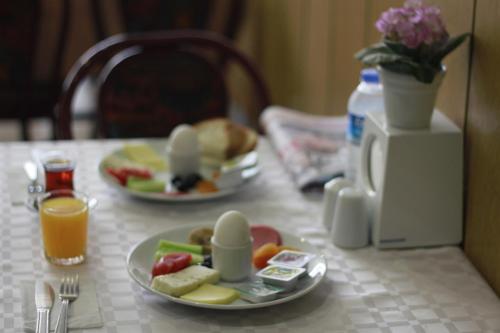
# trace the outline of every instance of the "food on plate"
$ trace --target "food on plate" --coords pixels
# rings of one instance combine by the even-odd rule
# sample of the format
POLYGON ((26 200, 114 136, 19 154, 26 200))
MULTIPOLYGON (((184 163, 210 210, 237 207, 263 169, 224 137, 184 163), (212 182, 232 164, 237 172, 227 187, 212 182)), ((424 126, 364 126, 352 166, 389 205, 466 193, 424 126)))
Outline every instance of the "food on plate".
POLYGON ((133 176, 127 178, 126 187, 132 190, 143 192, 164 192, 166 184, 165 181, 153 179, 146 179, 138 177, 133 176))
POLYGON ((214 284, 219 281, 220 276, 219 271, 199 265, 193 265, 174 273, 163 275, 159 275, 153 278, 151 286, 154 290, 176 297, 183 295, 195 289, 205 283, 214 284))
POLYGON ((267 243, 273 243, 277 245, 282 245, 282 240, 280 234, 277 230, 269 226, 265 225, 260 225, 256 224, 251 226, 250 229, 253 240, 253 249, 254 251, 259 248, 263 245, 267 243))
POLYGON ((153 265, 152 274, 153 277, 157 276, 176 272, 190 265, 192 258, 191 254, 187 253, 172 253, 163 256, 162 258, 153 265))
POLYGON ((306 266, 315 256, 314 254, 304 252, 287 250, 283 250, 273 257, 268 260, 268 264, 287 266, 302 268, 306 266))
POLYGON ((226 212, 220 216, 215 225, 213 235, 212 244, 215 243, 225 247, 241 247, 246 245, 251 242, 251 236, 249 224, 245 216, 241 212, 232 210, 226 212))
POLYGON ((188 293, 181 296, 179 298, 199 303, 216 304, 228 304, 234 301, 239 298, 239 293, 235 289, 229 288, 224 287, 211 284, 203 284, 198 288, 188 293))
POLYGON ((218 165, 222 163, 226 160, 251 151, 255 149, 258 139, 258 134, 251 129, 235 123, 225 118, 213 118, 195 124, 194 127, 198 133, 198 137, 203 157, 218 165))
POLYGON ((204 258, 203 262, 200 264, 202 265, 209 268, 213 268, 212 260, 212 256, 210 255, 205 255, 204 258))
POLYGON ((264 283, 278 286, 284 288, 288 290, 292 289, 296 284, 300 276, 301 276, 307 271, 303 268, 291 267, 284 266, 270 265, 257 273, 256 276, 262 278, 264 283))
POLYGON ((150 145, 144 144, 134 143, 136 144, 125 144, 123 150, 123 151, 127 158, 133 161, 149 167, 156 171, 162 171, 166 170, 166 162, 163 157, 158 154, 150 145))
POLYGON ((213 193, 218 191, 218 189, 215 183, 209 180, 204 180, 202 179, 196 183, 196 190, 200 193, 213 193))
POLYGON ((212 228, 200 227, 201 228, 196 228, 192 230, 189 234, 188 239, 189 243, 202 246, 204 255, 205 254, 210 254, 211 252, 211 238, 213 235, 213 230, 212 228))
POLYGON ((202 177, 198 174, 189 174, 185 176, 174 176, 171 180, 172 185, 178 190, 182 192, 186 192, 190 190, 195 187, 198 182, 202 180, 202 177))
POLYGON ((240 294, 240 298, 248 301, 254 303, 258 303, 270 301, 276 299, 279 293, 286 289, 276 286, 270 285, 264 283, 260 280, 256 280, 258 281, 253 281, 242 284, 236 287, 236 289, 240 294))
POLYGON ((253 264, 256 268, 261 269, 267 266, 267 263, 269 259, 270 259, 280 252, 280 249, 278 245, 274 243, 266 243, 254 251, 253 256, 253 264))
POLYGON ((214 228, 214 233, 211 241, 212 245, 212 255, 213 267, 219 271, 223 280, 228 281, 237 281, 246 278, 251 273, 252 259, 252 244, 249 224, 245 216, 241 213, 237 211, 228 211, 219 217, 214 228))
POLYGON ((157 245, 157 249, 162 249, 181 252, 188 252, 196 254, 202 254, 202 246, 194 244, 190 244, 165 240, 160 240, 157 245))
POLYGON ((127 185, 127 181, 129 177, 133 177, 146 180, 147 179, 152 179, 153 175, 149 170, 142 168, 143 169, 138 168, 124 167, 119 168, 107 167, 106 172, 117 180, 121 185, 125 186, 127 185))
POLYGON ((200 152, 197 131, 193 129, 193 127, 187 124, 182 124, 175 127, 172 132, 169 139, 166 150, 170 171, 174 175, 184 177, 193 174, 198 174, 200 167, 200 152))
POLYGON ((157 245, 154 257, 156 262, 162 257, 167 254, 174 253, 190 253, 192 258, 191 264, 198 264, 203 262, 204 258, 202 254, 203 249, 201 245, 183 243, 170 241, 166 240, 160 240, 157 245))

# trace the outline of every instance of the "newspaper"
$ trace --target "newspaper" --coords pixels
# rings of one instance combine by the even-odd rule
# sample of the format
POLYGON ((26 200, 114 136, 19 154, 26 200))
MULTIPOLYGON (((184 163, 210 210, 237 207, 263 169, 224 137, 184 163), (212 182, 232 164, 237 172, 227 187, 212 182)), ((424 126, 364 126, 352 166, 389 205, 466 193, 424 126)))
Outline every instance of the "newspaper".
POLYGON ((260 122, 267 136, 296 185, 300 190, 305 191, 318 189, 322 190, 325 183, 335 177, 342 176, 344 172, 347 158, 345 143, 345 130, 347 122, 346 117, 334 116, 323 116, 313 115, 278 106, 272 106, 265 109, 260 118, 260 122))

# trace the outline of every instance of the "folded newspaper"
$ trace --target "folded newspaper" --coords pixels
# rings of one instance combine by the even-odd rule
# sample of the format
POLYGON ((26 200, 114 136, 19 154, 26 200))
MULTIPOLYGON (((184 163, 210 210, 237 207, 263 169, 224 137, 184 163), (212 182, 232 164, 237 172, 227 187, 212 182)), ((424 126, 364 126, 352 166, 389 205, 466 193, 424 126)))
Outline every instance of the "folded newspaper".
POLYGON ((272 106, 265 109, 260 118, 260 122, 266 134, 272 145, 277 151, 284 165, 299 189, 304 191, 323 188, 324 184, 333 178, 343 175, 346 163, 345 135, 346 117, 340 116, 320 116, 305 113, 278 106, 272 106))

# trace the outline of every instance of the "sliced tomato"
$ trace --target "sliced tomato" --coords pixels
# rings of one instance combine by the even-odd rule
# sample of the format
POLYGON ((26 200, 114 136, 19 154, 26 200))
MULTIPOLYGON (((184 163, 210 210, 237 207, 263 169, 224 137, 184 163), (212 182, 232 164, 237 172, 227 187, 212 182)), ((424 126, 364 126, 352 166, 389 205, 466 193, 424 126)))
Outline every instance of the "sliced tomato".
POLYGON ((147 179, 149 179, 153 177, 152 173, 149 170, 145 169, 125 168, 121 168, 119 169, 123 174, 124 172, 127 176, 132 176, 147 179))
POLYGON ((144 169, 126 168, 107 168, 106 171, 112 176, 119 181, 119 182, 122 186, 126 186, 128 177, 132 176, 145 179, 150 179, 153 177, 152 173, 148 170, 144 169))
POLYGON ((186 267, 190 265, 192 258, 191 254, 187 253, 172 253, 164 256, 157 262, 153 265, 152 274, 153 278, 158 275, 163 275, 179 271, 186 267))
POLYGON ((174 266, 173 262, 168 260, 164 261, 160 260, 153 265, 152 274, 153 277, 160 275, 164 275, 172 272, 173 266, 174 266))
POLYGON ((108 174, 109 174, 115 178, 120 184, 124 186, 126 185, 127 177, 124 173, 118 171, 118 169, 108 168, 106 170, 108 174))

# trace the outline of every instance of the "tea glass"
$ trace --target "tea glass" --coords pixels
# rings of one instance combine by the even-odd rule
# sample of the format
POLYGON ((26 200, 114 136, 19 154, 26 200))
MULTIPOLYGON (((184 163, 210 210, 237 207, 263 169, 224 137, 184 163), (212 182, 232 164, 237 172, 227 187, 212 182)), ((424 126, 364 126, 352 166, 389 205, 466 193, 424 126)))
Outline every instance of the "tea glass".
POLYGON ((45 154, 42 158, 42 163, 45 175, 45 190, 48 191, 64 189, 69 190, 73 190, 73 174, 75 166, 74 158, 72 158, 67 154, 57 151, 53 151, 45 154))
POLYGON ((89 215, 89 198, 83 193, 70 190, 54 190, 46 193, 37 199, 45 256, 48 261, 54 264, 68 266, 82 263, 86 260, 87 234, 89 215))

